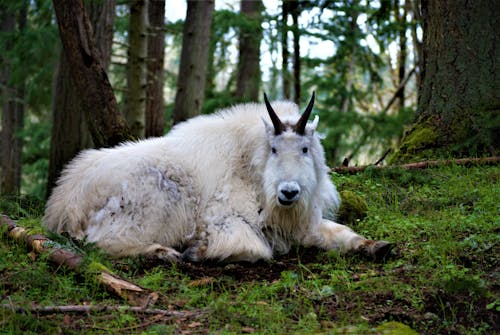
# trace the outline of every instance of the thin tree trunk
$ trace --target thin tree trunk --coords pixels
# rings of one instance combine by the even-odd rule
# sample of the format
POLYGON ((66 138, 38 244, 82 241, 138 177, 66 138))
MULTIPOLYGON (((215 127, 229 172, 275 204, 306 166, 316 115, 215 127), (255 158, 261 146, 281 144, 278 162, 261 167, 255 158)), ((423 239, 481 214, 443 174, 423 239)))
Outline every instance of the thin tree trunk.
MULTIPOLYGON (((24 79, 23 81, 17 84, 16 87, 17 94, 16 101, 16 114, 15 127, 18 131, 24 129, 25 107, 25 92, 26 92, 24 79)), ((14 141, 16 150, 14 155, 15 159, 15 163, 16 169, 15 175, 16 185, 18 185, 18 192, 21 193, 22 183, 22 159, 23 143, 23 139, 20 135, 16 134, 14 141)), ((19 11, 18 18, 18 27, 21 34, 25 32, 27 21, 28 1, 24 1, 19 11)))
POLYGON ((47 187, 46 198, 50 195, 52 189, 55 185, 61 171, 66 164, 75 157, 78 152, 85 148, 86 141, 81 139, 88 137, 84 113, 80 104, 79 93, 73 84, 70 73, 70 66, 67 61, 64 51, 61 50, 57 71, 53 106, 52 121, 52 126, 47 187))
POLYGON ((200 114, 204 98, 207 71, 209 42, 214 4, 214 0, 202 0, 198 1, 192 0, 187 2, 187 13, 183 33, 183 40, 180 65, 177 86, 177 90, 173 114, 173 120, 174 124, 178 123, 200 114))
POLYGON ((293 66, 294 100, 296 104, 300 104, 301 90, 301 82, 300 77, 301 71, 300 48, 300 33, 298 23, 298 19, 300 12, 299 5, 299 1, 290 2, 291 7, 291 14, 293 22, 293 43, 294 49, 293 66))
POLYGON ((289 0, 282 0, 282 27, 281 31, 282 53, 282 76, 283 96, 285 99, 289 99, 291 95, 290 92, 290 74, 288 68, 288 60, 289 56, 288 45, 288 26, 289 4, 289 0))
POLYGON ((148 1, 148 11, 150 28, 148 38, 148 51, 147 74, 147 94, 145 116, 145 137, 151 137, 163 135, 165 121, 164 117, 163 80, 164 76, 163 73, 165 41, 164 29, 165 19, 165 0, 148 1))
MULTIPOLYGON (((406 21, 407 11, 408 5, 407 0, 404 1, 404 6, 403 11, 404 12, 400 13, 400 7, 399 0, 394 0, 394 12, 396 21, 398 25, 399 33, 399 49, 397 66, 398 68, 398 79, 397 86, 401 85, 405 78, 406 61, 407 55, 407 51, 406 42, 407 44, 406 34, 407 26, 406 21)), ((398 92, 398 108, 400 109, 405 106, 405 92, 404 88, 398 92)))
POLYGON ((145 121, 147 78, 147 65, 148 43, 147 30, 149 26, 148 11, 148 0, 133 0, 130 5, 129 38, 127 77, 127 88, 125 115, 133 135, 138 138, 143 138, 145 134, 145 121))
POLYGON ((241 13, 246 21, 240 28, 239 45, 239 54, 237 84, 236 96, 242 100, 247 101, 258 101, 261 74, 260 69, 260 46, 262 35, 261 20, 262 2, 259 0, 241 0, 241 13))
MULTIPOLYGON (((3 102, 2 125, 2 130, 1 134, 2 142, 1 165, 2 169, 0 188, 2 195, 16 195, 20 193, 21 185, 21 164, 22 140, 19 136, 18 132, 23 128, 24 118, 24 84, 12 84, 10 76, 10 61, 4 57, 0 57, 0 61, 2 66, 2 70, 0 83, 2 87, 3 102)), ((14 34, 16 29, 16 20, 15 13, 1 5, 0 10, 1 32, 8 34, 14 34)), ((23 31, 26 23, 26 9, 24 5, 20 11, 19 22, 19 30, 23 31)), ((12 47, 12 43, 7 43, 7 49, 12 47)))
POLYGON ((421 79, 421 73, 423 69, 423 59, 422 42, 419 40, 417 32, 417 27, 422 25, 422 19, 420 11, 421 11, 420 0, 410 0, 412 4, 411 12, 412 18, 411 32, 412 36, 412 42, 414 50, 415 63, 416 71, 416 86, 419 92, 420 91, 421 79))
POLYGON ((58 21, 59 31, 64 51, 70 66, 70 71, 73 82, 79 93, 93 141, 96 147, 112 146, 124 141, 134 139, 128 128, 125 119, 120 113, 113 91, 95 45, 91 25, 84 8, 82 0, 69 1, 61 0, 53 0, 54 7, 58 21))
MULTIPOLYGON (((68 62, 65 51, 61 50, 55 87, 52 122, 52 129, 48 179, 46 196, 48 197, 57 180, 64 165, 74 158, 79 151, 93 146, 86 119, 79 92, 76 87, 71 76, 70 64, 68 62)), ((104 69, 107 72, 110 63, 116 0, 87 2, 87 7, 92 25, 98 53, 104 69)))

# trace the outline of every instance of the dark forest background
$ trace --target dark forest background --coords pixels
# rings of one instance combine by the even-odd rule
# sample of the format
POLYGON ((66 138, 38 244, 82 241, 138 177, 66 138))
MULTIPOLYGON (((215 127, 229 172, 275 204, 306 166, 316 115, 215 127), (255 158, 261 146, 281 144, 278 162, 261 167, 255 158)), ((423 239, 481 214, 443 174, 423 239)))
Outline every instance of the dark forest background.
POLYGON ((314 90, 317 97, 314 113, 320 116, 320 127, 329 165, 409 162, 433 158, 496 156, 499 146, 498 42, 498 15, 495 1, 358 0, 272 1, 187 1, 185 18, 174 22, 167 20, 165 14, 174 9, 171 1, 154 0, 128 1, 0 0, 0 62, 2 163, 1 194, 8 195, 29 194, 42 199, 49 193, 63 166, 82 149, 115 145, 123 141, 163 135, 177 122, 241 102, 260 101, 265 91, 271 99, 290 99, 303 106, 314 90))

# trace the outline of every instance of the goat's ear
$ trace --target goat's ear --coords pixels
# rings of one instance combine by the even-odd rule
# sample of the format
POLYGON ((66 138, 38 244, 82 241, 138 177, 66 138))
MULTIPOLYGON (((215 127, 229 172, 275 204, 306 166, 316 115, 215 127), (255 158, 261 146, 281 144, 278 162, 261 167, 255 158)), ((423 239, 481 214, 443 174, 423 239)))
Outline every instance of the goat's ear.
POLYGON ((270 123, 263 117, 261 118, 264 124, 266 129, 266 134, 267 132, 268 136, 273 136, 275 134, 275 130, 274 126, 270 123))
POLYGON ((316 114, 313 120, 313 121, 307 124, 306 129, 307 133, 313 135, 317 128, 319 121, 319 116, 317 115, 316 114))
POLYGON ((317 115, 316 114, 311 124, 311 128, 314 130, 316 130, 317 127, 319 122, 319 116, 317 115))

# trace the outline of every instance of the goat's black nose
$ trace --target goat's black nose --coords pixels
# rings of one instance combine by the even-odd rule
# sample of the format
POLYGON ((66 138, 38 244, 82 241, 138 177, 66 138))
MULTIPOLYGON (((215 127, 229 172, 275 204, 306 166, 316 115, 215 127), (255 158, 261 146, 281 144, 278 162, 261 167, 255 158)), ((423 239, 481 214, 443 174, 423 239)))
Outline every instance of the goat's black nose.
POLYGON ((291 200, 292 199, 298 194, 298 190, 294 190, 290 191, 286 190, 282 190, 281 192, 286 198, 291 200))

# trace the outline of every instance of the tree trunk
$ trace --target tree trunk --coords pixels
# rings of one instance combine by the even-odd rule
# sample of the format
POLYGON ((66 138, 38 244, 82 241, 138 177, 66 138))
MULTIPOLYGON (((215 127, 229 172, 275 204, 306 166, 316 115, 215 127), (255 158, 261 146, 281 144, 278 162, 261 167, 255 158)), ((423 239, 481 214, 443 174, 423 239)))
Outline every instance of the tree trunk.
POLYGON ((105 71, 108 72, 111 61, 111 56, 114 31, 116 0, 108 0, 104 1, 86 1, 86 8, 89 14, 89 18, 91 22, 94 34, 94 40, 97 44, 97 48, 100 53, 100 58, 101 64, 105 71))
POLYGON ((125 119, 120 113, 113 91, 104 68, 100 60, 99 54, 94 42, 91 25, 84 8, 82 0, 73 1, 53 0, 54 8, 56 13, 62 45, 70 67, 70 72, 74 85, 80 96, 81 104, 85 111, 85 115, 92 135, 92 139, 96 147, 112 146, 124 141, 134 139, 128 128, 125 119))
POLYGON ((424 19, 424 38, 423 47, 424 63, 416 119, 412 127, 405 136, 398 152, 394 158, 395 162, 444 156, 455 156, 495 155, 500 145, 500 100, 496 76, 498 72, 496 62, 500 57, 498 50, 499 38, 499 18, 494 1, 482 0, 471 1, 460 0, 422 1, 422 11, 424 19))
POLYGON ((174 124, 178 123, 200 114, 203 102, 205 89, 208 60, 209 41, 214 5, 214 0, 201 0, 199 1, 191 0, 187 2, 187 13, 183 31, 183 40, 181 57, 173 117, 174 124))
POLYGON ((293 43, 294 49, 293 66, 294 100, 296 104, 300 104, 301 88, 301 84, 300 75, 301 71, 300 50, 300 35, 298 23, 298 17, 300 13, 299 5, 299 1, 294 1, 289 3, 291 7, 290 9, 293 22, 293 43))
MULTIPOLYGON (((53 109, 51 142, 49 164, 47 190, 46 195, 48 197, 57 180, 64 165, 74 158, 79 151, 93 146, 92 139, 89 132, 80 95, 71 77, 70 65, 67 59, 66 54, 63 49, 60 56, 55 88, 53 109)), ((87 7, 92 25, 94 29, 94 37, 103 67, 106 73, 110 63, 116 0, 108 0, 110 1, 88 2, 87 7)))
POLYGON ((165 121, 164 117, 163 82, 163 73, 165 41, 164 27, 165 15, 165 0, 148 1, 148 11, 150 27, 148 39, 147 85, 147 94, 145 116, 145 137, 153 137, 163 135, 165 121))
MULTIPOLYGON (((398 80, 397 85, 400 86, 403 82, 406 76, 405 72, 406 70, 407 47, 406 45, 407 41, 406 36, 407 25, 406 20, 408 4, 408 0, 404 0, 404 5, 402 14, 400 8, 399 0, 395 0, 394 11, 395 17, 398 27, 398 33, 399 51, 398 55, 397 68, 398 80)), ((405 91, 404 87, 398 91, 397 97, 398 101, 398 109, 404 108, 405 104, 405 91)))
POLYGON ((145 134, 146 86, 147 88, 147 63, 148 43, 147 30, 149 26, 148 11, 148 0, 133 0, 130 5, 129 38, 127 77, 127 89, 125 115, 133 135, 138 138, 143 138, 145 134))
POLYGON ((245 20, 240 28, 239 43, 239 52, 238 71, 236 96, 244 101, 257 101, 259 94, 259 88, 261 80, 260 63, 260 46, 262 35, 261 21, 262 23, 261 13, 263 6, 261 0, 241 0, 241 13, 245 20))
POLYGON ((289 55, 288 46, 288 26, 289 4, 289 0, 282 0, 282 25, 281 29, 282 47, 282 76, 283 96, 285 99, 289 99, 291 95, 290 92, 290 74, 288 70, 288 59, 289 55))
POLYGON ((420 74, 423 68, 423 59, 422 42, 419 40, 417 32, 417 27, 422 26, 422 18, 420 12, 420 0, 408 0, 412 2, 411 3, 411 9, 410 9, 412 17, 411 31, 414 54, 415 61, 414 62, 416 70, 416 86, 418 90, 421 83, 421 76, 420 74))
MULTIPOLYGON (((2 68, 0 83, 2 90, 3 99, 2 130, 1 135, 2 143, 1 164, 2 170, 0 188, 2 195, 16 195, 20 193, 21 185, 21 170, 22 140, 19 136, 18 132, 23 128, 24 118, 24 83, 12 83, 10 76, 10 62, 7 58, 0 57, 2 68)), ((8 34, 14 34, 15 30, 16 20, 15 13, 2 6, 0 6, 0 14, 1 32, 8 34)), ((20 31, 24 30, 26 22, 26 9, 24 5, 21 9, 18 22, 20 31)), ((6 47, 11 48, 12 44, 8 43, 6 47)))

